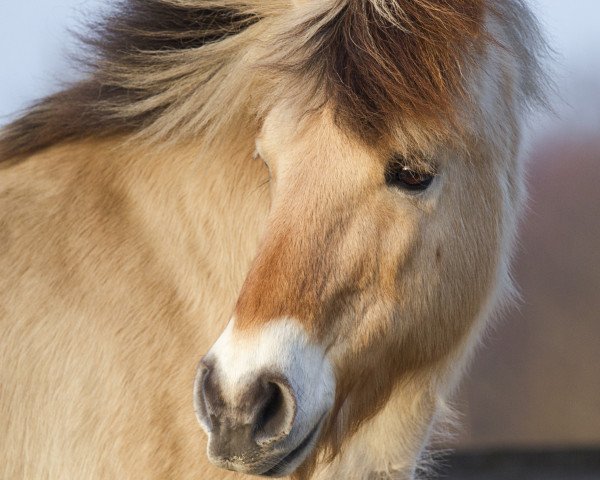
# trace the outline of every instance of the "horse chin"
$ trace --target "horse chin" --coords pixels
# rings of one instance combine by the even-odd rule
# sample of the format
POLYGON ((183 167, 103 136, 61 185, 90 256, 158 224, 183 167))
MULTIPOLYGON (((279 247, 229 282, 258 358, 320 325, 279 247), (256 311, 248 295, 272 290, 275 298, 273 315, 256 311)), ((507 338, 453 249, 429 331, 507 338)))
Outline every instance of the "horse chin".
POLYGON ((306 460, 314 450, 322 430, 327 414, 325 414, 310 432, 300 440, 295 442, 289 441, 285 441, 286 445, 280 445, 270 451, 267 446, 263 453, 261 460, 251 463, 242 460, 238 460, 215 458, 209 454, 209 458, 214 465, 224 469, 255 476, 274 478, 286 477, 294 473, 306 460), (276 453, 272 452, 276 449, 276 453))
POLYGON ((315 447, 324 424, 326 415, 325 414, 311 431, 298 445, 278 460, 277 463, 266 471, 260 474, 261 476, 274 478, 287 476, 293 473, 308 457, 315 447))

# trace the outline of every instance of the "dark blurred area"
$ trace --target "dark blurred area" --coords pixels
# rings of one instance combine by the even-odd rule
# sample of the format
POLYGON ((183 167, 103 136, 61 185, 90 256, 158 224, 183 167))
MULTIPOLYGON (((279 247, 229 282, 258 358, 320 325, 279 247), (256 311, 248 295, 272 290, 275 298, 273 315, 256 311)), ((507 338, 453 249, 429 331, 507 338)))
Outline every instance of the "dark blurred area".
POLYGON ((515 450, 468 453, 462 452, 438 461, 437 480, 598 480, 600 469, 600 455, 597 450, 533 450, 529 451, 515 450))

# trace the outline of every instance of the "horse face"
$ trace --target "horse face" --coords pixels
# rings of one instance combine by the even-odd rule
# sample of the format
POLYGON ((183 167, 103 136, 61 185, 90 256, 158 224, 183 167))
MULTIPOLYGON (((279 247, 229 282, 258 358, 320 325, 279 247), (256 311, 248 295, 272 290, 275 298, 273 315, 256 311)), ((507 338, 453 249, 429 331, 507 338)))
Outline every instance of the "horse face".
POLYGON ((499 255, 502 194, 498 178, 502 175, 485 162, 469 160, 444 144, 411 151, 400 134, 396 143, 369 149, 341 132, 326 111, 302 116, 289 107, 276 107, 268 114, 256 147, 271 172, 271 208, 266 235, 244 284, 231 323, 201 362, 196 381, 196 406, 200 422, 209 436, 209 456, 216 465, 241 472, 271 476, 288 475, 308 458, 320 438, 349 434, 379 409, 402 379, 439 363, 464 340, 493 286, 499 255))

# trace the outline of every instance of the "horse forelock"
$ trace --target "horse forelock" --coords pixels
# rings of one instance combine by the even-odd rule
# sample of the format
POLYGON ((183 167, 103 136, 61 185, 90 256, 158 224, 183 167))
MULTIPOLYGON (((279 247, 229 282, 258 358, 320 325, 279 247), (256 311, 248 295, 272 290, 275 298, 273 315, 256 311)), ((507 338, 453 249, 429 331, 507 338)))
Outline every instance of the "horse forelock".
POLYGON ((399 125, 413 123, 439 131, 459 126, 460 119, 457 113, 468 103, 467 82, 468 72, 487 41, 484 28, 486 2, 482 0, 465 0, 451 3, 438 0, 397 1, 385 2, 378 0, 348 0, 334 3, 334 7, 325 8, 322 12, 302 21, 281 37, 282 49, 276 53, 273 64, 276 69, 296 75, 305 100, 315 98, 322 103, 330 105, 340 126, 370 143, 386 137, 399 125))

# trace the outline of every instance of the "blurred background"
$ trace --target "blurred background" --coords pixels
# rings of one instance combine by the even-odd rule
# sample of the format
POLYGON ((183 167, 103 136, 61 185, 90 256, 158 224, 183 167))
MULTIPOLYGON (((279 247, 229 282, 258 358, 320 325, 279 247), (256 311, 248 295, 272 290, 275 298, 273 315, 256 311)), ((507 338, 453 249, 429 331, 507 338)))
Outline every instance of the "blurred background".
POLYGON ((550 66, 557 89, 551 100, 555 115, 541 114, 535 117, 528 132, 524 153, 529 163, 528 174, 530 200, 527 215, 521 226, 521 244, 514 266, 514 275, 522 293, 520 305, 497 323, 477 355, 469 376, 465 380, 459 405, 464 415, 459 445, 470 448, 542 447, 546 448, 600 446, 600 2, 593 0, 538 0, 529 2, 540 20, 555 54, 550 66))
MULTIPOLYGON (((520 248, 513 267, 523 298, 519 306, 497 322, 480 349, 457 399, 462 425, 453 444, 460 453, 448 461, 447 475, 459 475, 451 478, 522 479, 600 479, 600 2, 596 0, 529 0, 540 20, 555 54, 550 66, 557 90, 550 100, 556 114, 537 114, 527 131, 524 154, 529 163, 530 200, 527 215, 523 222, 520 248), (575 465, 597 468, 593 473, 576 472, 575 465), (538 467, 538 476, 524 473, 528 464, 538 467), (551 465, 555 462, 568 469, 562 474, 551 465), (539 468, 547 463, 549 471, 540 473, 539 468), (495 470, 482 475, 485 465, 495 470), (555 452, 550 461, 544 452, 555 452)), ((20 2, 5 1, 0 8, 0 125, 4 124, 34 99, 59 89, 62 82, 78 77, 66 57, 77 49, 75 40, 67 31, 92 18, 110 4, 107 0, 24 0, 20 2)))

